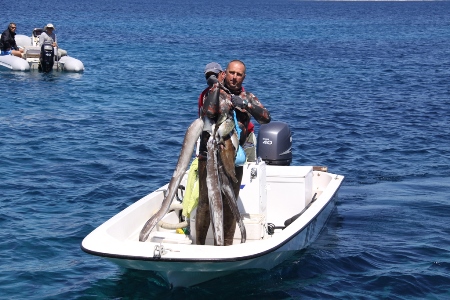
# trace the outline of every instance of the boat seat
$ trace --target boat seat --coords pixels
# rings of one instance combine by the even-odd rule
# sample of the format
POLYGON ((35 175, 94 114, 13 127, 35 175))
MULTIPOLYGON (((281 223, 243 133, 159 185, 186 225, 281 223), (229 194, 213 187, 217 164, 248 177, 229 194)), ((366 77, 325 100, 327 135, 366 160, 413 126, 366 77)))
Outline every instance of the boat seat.
POLYGON ((26 58, 39 58, 40 56, 40 50, 34 49, 30 49, 26 51, 26 58))

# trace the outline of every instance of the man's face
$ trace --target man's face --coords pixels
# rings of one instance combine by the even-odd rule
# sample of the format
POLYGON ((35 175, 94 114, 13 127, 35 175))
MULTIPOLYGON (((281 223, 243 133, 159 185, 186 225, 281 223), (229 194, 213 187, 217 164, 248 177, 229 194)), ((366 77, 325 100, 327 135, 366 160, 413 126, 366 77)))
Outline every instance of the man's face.
POLYGON ((226 72, 226 78, 225 76, 226 85, 232 90, 240 90, 242 86, 242 84, 245 78, 245 67, 242 63, 238 62, 233 62, 228 65, 226 72))

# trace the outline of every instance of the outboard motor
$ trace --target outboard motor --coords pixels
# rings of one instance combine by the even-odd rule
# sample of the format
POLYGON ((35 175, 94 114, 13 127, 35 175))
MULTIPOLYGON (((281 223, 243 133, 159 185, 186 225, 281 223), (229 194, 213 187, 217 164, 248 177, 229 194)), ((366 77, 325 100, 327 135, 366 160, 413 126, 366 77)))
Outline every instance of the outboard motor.
POLYGON ((41 48, 40 58, 39 71, 41 71, 47 73, 51 71, 53 67, 54 61, 54 53, 53 46, 50 44, 44 43, 41 48))
POLYGON ((292 161, 292 137, 289 125, 283 122, 275 121, 260 126, 257 144, 257 156, 262 158, 265 163, 269 165, 289 165, 292 161))

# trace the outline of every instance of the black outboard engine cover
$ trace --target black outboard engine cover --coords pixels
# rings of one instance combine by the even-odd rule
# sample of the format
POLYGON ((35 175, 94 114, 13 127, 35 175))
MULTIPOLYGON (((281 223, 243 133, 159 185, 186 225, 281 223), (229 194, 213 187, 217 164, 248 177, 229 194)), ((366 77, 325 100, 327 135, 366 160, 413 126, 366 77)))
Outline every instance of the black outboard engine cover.
POLYGON ((54 61, 54 54, 53 45, 44 43, 41 48, 40 59, 39 70, 47 73, 51 71, 53 67, 54 61))
POLYGON ((262 158, 268 165, 289 165, 292 161, 292 137, 289 125, 283 122, 275 121, 260 126, 257 144, 257 156, 262 158))

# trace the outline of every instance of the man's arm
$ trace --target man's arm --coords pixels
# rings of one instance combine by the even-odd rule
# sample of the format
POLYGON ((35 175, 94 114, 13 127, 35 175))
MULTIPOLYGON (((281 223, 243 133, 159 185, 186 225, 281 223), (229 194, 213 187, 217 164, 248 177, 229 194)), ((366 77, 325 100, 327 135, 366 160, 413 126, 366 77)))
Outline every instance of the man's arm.
POLYGON ((271 117, 269 111, 261 104, 256 96, 249 92, 245 92, 245 94, 243 93, 239 96, 232 96, 231 101, 235 107, 245 110, 253 116, 258 123, 263 124, 269 123, 271 121, 271 117))
POLYGON ((19 49, 16 43, 15 38, 11 38, 11 49, 15 50, 19 50, 19 49))
POLYGON ((45 40, 44 34, 46 33, 42 32, 39 37, 39 46, 42 46, 45 40))
POLYGON ((216 83, 215 85, 209 89, 209 90, 204 100, 203 105, 203 112, 207 117, 212 119, 213 118, 217 117, 220 113, 221 108, 220 105, 220 89, 216 83))

